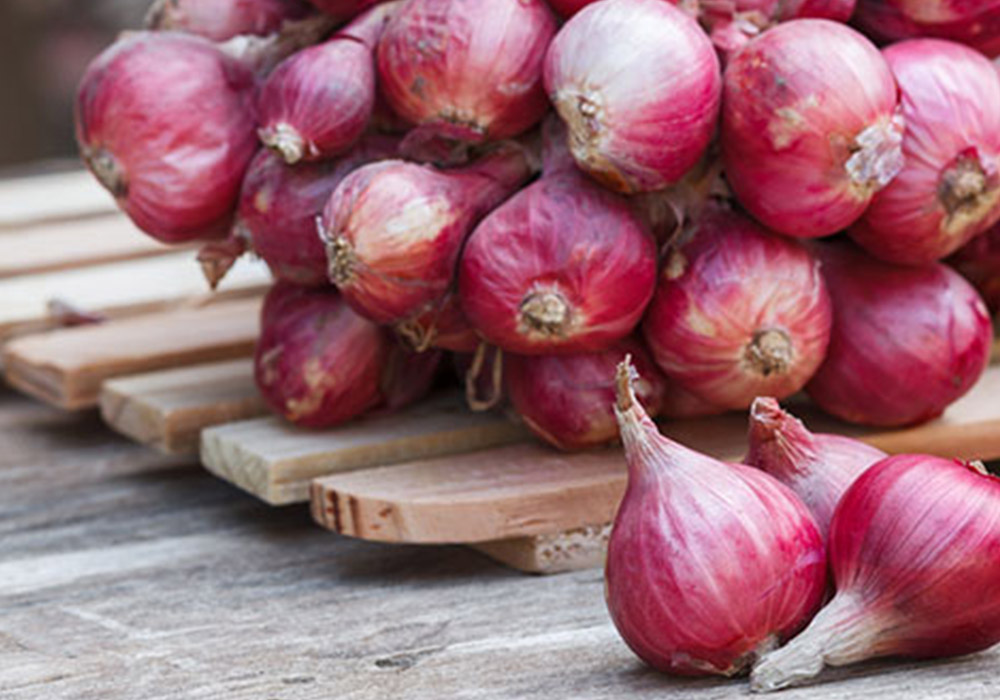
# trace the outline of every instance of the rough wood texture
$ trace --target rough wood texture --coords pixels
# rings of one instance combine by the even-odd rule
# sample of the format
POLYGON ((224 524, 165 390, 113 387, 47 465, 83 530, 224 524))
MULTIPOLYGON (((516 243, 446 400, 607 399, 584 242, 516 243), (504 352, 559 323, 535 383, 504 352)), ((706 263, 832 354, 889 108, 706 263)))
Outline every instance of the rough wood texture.
POLYGON ((65 329, 14 339, 3 348, 2 361, 7 381, 20 390, 60 408, 74 410, 97 406, 100 385, 108 379, 166 368, 248 356, 252 351, 258 332, 260 298, 251 298, 214 303, 203 307, 156 313, 98 324, 65 329))
POLYGON ((130 376, 104 382, 100 395, 101 414, 107 424, 124 435, 169 454, 197 455, 200 433, 205 428, 264 415, 268 410, 259 395, 253 377, 253 362, 249 359, 241 359, 130 376))
POLYGON ((52 329, 64 324, 65 319, 53 309, 53 302, 79 313, 111 318, 133 316, 173 308, 202 305, 228 299, 258 294, 270 284, 270 276, 265 266, 257 261, 242 260, 231 270, 215 293, 210 292, 192 250, 187 250, 144 259, 111 263, 0 280, 0 344, 13 337, 52 329))
POLYGON ((70 172, 35 176, 26 178, 0 181, 0 236, 8 229, 46 221, 74 219, 116 211, 116 205, 110 194, 102 188, 88 172, 80 170, 70 172))
POLYGON ((464 452, 525 439, 524 431, 501 416, 470 413, 457 394, 447 394, 421 402, 397 414, 367 417, 330 430, 312 431, 297 428, 275 417, 239 422, 207 429, 201 435, 201 461, 209 471, 273 505, 281 505, 308 500, 309 480, 316 477, 337 472, 393 463, 409 459, 464 452))
MULTIPOLYGON (((523 445, 471 455, 459 455, 325 477, 314 482, 312 491, 313 515, 322 526, 364 539, 401 542, 477 542, 549 534, 611 521, 625 484, 623 455, 620 450, 565 455, 538 445, 523 445)), ((923 426, 900 431, 868 430, 834 423, 829 419, 806 422, 816 430, 848 432, 891 452, 914 451, 967 458, 989 459, 1000 458, 1000 366, 991 366, 974 390, 948 410, 943 418, 923 426)), ((745 451, 746 416, 734 414, 713 419, 665 424, 664 432, 686 445, 726 460, 739 460, 745 451)))
MULTIPOLYGON (((272 510, 187 464, 115 437, 92 415, 62 414, 0 388, 0 680, 0 696, 7 700, 378 700, 390 699, 537 700, 718 700, 748 696, 746 679, 672 679, 644 668, 618 638, 605 612, 601 572, 591 570, 546 577, 521 576, 466 548, 394 546, 330 536, 312 525, 302 509, 272 510)), ((782 692, 779 700, 994 700, 1000 675, 1000 649, 940 663, 881 663, 827 673, 816 686, 782 692)))

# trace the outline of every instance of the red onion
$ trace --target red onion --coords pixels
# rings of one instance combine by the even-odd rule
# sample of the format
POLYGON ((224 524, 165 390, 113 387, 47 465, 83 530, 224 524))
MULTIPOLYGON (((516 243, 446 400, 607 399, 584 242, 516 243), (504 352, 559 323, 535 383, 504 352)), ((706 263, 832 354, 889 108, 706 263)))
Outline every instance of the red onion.
POLYGON ((974 289, 952 269, 937 263, 918 268, 900 267, 874 260, 848 244, 817 246, 834 309, 834 323, 827 358, 807 387, 807 392, 826 411, 842 419, 858 423, 883 426, 899 426, 926 421, 939 415, 948 405, 966 393, 982 373, 988 361, 993 331, 986 307, 974 289))
POLYGON ((618 428, 613 409, 615 398, 615 367, 629 355, 639 371, 634 388, 644 409, 651 416, 657 415, 666 390, 666 381, 654 364, 639 340, 627 337, 604 351, 574 355, 525 356, 509 354, 504 357, 504 381, 512 406, 528 428, 538 437, 556 447, 565 450, 579 450, 606 444, 618 438, 618 428))
POLYGON ((370 7, 386 0, 307 0, 314 6, 329 15, 343 21, 351 18, 359 14, 370 7))
POLYGON ((623 639, 638 656, 657 669, 684 675, 734 675, 746 669, 757 655, 800 629, 819 606, 826 584, 825 555, 821 536, 808 510, 788 488, 764 472, 741 465, 724 463, 689 449, 661 435, 633 394, 627 360, 619 367, 617 413, 628 466, 628 487, 615 519, 608 548, 605 581, 606 598, 612 619, 623 639))
POLYGON ((882 51, 900 88, 902 112, 906 127, 903 142, 904 166, 895 179, 875 196, 864 215, 850 230, 851 237, 869 252, 886 261, 904 264, 926 264, 949 254, 1000 219, 1000 78, 990 61, 977 52, 960 44, 934 39, 919 39, 896 44, 882 51))
POLYGON ((506 198, 530 177, 531 170, 526 151, 514 144, 506 144, 471 165, 447 171, 394 159, 364 166, 347 176, 332 194, 323 212, 321 227, 327 246, 330 277, 358 313, 379 323, 399 323, 424 312, 444 295, 453 279, 456 263, 464 240, 480 218, 506 198))
POLYGON ((655 361, 673 382, 710 403, 728 409, 746 409, 757 395, 786 397, 801 389, 822 363, 830 335, 832 310, 817 260, 798 242, 769 233, 744 216, 715 207, 708 209, 694 225, 692 239, 671 249, 642 329, 655 361))
POLYGON ((856 31, 830 20, 804 19, 784 23, 766 32, 732 56, 725 73, 721 142, 727 181, 748 211, 768 227, 791 236, 814 237, 833 233, 851 224, 862 214, 874 193, 889 183, 902 166, 902 122, 896 115, 897 89, 888 65, 873 45, 856 31))
POLYGON ((702 156, 714 132, 721 91, 718 60, 710 42, 692 18, 664 0, 606 0, 586 8, 566 23, 553 41, 545 61, 545 85, 555 107, 569 128, 570 148, 579 166, 611 189, 626 193, 660 189, 680 179, 702 156))
POLYGON ((248 237, 251 247, 267 264, 276 278, 308 286, 329 285, 325 247, 317 235, 316 220, 336 186, 350 173, 361 165, 394 155, 398 141, 388 137, 369 136, 363 139, 341 158, 336 160, 290 167, 272 152, 262 148, 251 164, 242 187, 239 208, 239 229, 248 237))
POLYGON ((354 313, 335 290, 302 288, 279 282, 268 294, 262 312, 262 328, 255 359, 255 372, 257 384, 264 399, 273 410, 291 422, 306 427, 327 427, 341 423, 380 405, 396 408, 423 395, 431 385, 436 355, 413 360, 416 364, 400 367, 408 361, 388 333, 354 313))
POLYGON ((405 119, 419 126, 423 134, 470 142, 502 139, 524 132, 540 120, 548 107, 541 81, 543 55, 556 29, 556 20, 543 0, 409 0, 390 22, 380 41, 377 57, 380 87, 391 108, 405 119))
POLYGON ((461 353, 474 353, 481 343, 478 334, 466 318, 459 305, 457 293, 450 290, 441 301, 418 316, 397 325, 396 330, 418 353, 431 347, 461 353))
POLYGON ((717 406, 687 391, 677 384, 665 377, 668 384, 661 404, 660 417, 670 419, 687 420, 717 415, 727 412, 724 408, 717 406))
POLYGON ((76 100, 76 136, 85 163, 141 230, 164 242, 175 243, 224 235, 230 226, 244 172, 255 151, 253 99, 254 79, 250 71, 222 54, 206 39, 184 34, 139 32, 126 35, 94 60, 83 77, 76 100))
POLYGON ((372 115, 376 91, 373 53, 382 29, 399 3, 387 3, 373 8, 325 43, 302 50, 284 61, 273 71, 262 87, 259 103, 259 136, 264 145, 276 151, 288 164, 327 159, 345 150, 363 133, 372 115))
POLYGON ((656 245, 624 199, 597 186, 578 173, 562 172, 544 178, 524 189, 486 217, 469 238, 459 265, 459 292, 461 305, 470 321, 488 341, 510 352, 526 355, 601 351, 632 332, 652 295, 656 273, 656 245))
POLYGON ((883 451, 860 441, 841 435, 812 433, 796 418, 782 409, 776 400, 770 397, 758 397, 751 406, 749 422, 749 449, 744 462, 751 466, 764 470, 791 488, 811 510, 825 540, 836 505, 844 493, 866 469, 887 456, 883 451))
POLYGON ((933 658, 965 654, 988 648, 1000 640, 1000 481, 979 465, 921 455, 900 455, 882 460, 865 472, 845 494, 832 520, 829 553, 837 594, 802 633, 785 646, 764 657, 754 668, 750 687, 762 691, 776 690, 816 676, 825 665, 839 666, 877 657, 933 658))
POLYGON ((702 21, 710 31, 713 43, 725 52, 729 53, 745 45, 749 40, 778 23, 800 18, 824 18, 846 23, 854 11, 856 0, 699 0, 702 21))
POLYGON ((943 38, 967 44, 992 57, 1000 54, 1000 2, 996 0, 858 0, 858 7, 854 19, 865 32, 879 41, 888 42, 914 37, 926 36, 943 38))
POLYGON ((239 35, 267 36, 279 30, 285 21, 300 19, 311 12, 312 8, 302 0, 155 0, 146 17, 146 28, 157 30, 176 30, 200 35, 215 41, 224 41, 239 35))
POLYGON ((979 292, 993 314, 1000 312, 1000 224, 996 224, 984 233, 978 236, 959 250, 949 261, 979 292))

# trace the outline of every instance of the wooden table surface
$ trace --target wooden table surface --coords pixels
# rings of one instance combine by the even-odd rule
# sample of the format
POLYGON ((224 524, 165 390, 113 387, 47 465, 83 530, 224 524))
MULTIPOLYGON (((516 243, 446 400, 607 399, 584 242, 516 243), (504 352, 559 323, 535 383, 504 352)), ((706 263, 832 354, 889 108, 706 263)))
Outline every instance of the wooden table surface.
MULTIPOLYGON (((166 458, 112 435, 93 414, 75 417, 55 412, 0 387, 0 698, 7 700, 223 699, 288 700, 303 698, 676 698, 702 700, 748 695, 746 680, 677 680, 644 669, 617 637, 604 606, 600 570, 544 577, 516 574, 467 549, 383 546, 340 538, 312 525, 305 507, 276 510, 260 504, 190 464, 166 458)), ((777 698, 971 699, 1000 697, 1000 649, 957 660, 924 664, 876 664, 828 673, 821 684, 780 694, 777 698)))

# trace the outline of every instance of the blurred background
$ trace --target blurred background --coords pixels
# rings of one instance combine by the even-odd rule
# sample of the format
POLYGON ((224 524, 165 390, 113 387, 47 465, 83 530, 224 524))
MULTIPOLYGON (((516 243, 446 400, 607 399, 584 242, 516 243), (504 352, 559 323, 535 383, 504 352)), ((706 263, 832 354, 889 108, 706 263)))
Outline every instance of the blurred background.
POLYGON ((0 177, 45 169, 60 169, 76 165, 76 150, 73 134, 72 105, 77 82, 88 64, 123 28, 139 28, 150 0, 0 0, 0 177))

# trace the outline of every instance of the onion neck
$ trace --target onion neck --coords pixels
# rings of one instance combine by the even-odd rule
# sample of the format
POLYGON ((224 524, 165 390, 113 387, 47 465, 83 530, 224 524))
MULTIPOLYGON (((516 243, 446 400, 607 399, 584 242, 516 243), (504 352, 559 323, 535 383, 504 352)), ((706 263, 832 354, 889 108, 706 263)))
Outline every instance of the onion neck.
POLYGON ((781 329, 765 329, 756 331, 744 350, 744 362, 751 371, 763 377, 768 377, 774 374, 783 374, 789 370, 794 356, 794 348, 787 332, 781 329))
POLYGON ((395 0, 391 2, 381 2, 364 13, 338 32, 334 38, 342 38, 357 41, 373 52, 385 28, 394 13, 404 4, 402 0, 395 0))
POLYGON ((294 165, 303 159, 306 149, 306 143, 300 133, 293 127, 286 123, 280 123, 259 130, 259 138, 264 145, 274 151, 289 165, 294 165))
POLYGON ((938 188, 938 198, 946 213, 943 225, 945 232, 959 234, 966 229, 979 223, 997 203, 1000 198, 1000 188, 991 185, 990 180, 977 157, 967 155, 961 157, 952 165, 942 173, 938 188))
POLYGON ((770 397, 757 397, 750 408, 750 446, 745 463, 760 467, 765 467, 768 472, 788 477, 803 474, 802 467, 812 455, 814 451, 812 435, 799 420, 782 409, 777 401, 770 397))
POLYGON ((855 188, 866 198, 888 185, 904 166, 902 143, 904 130, 902 118, 897 115, 889 119, 876 122, 857 134, 849 149, 850 155, 846 162, 845 167, 855 188))
POLYGON ((537 333, 547 336, 566 336, 571 322, 571 310, 567 300, 556 290, 541 290, 528 294, 520 305, 520 318, 523 331, 537 333))
POLYGON ((128 191, 127 180, 125 173, 118 161, 109 151, 103 148, 85 149, 83 155, 85 161, 91 171, 101 184, 117 199, 125 197, 128 191))

